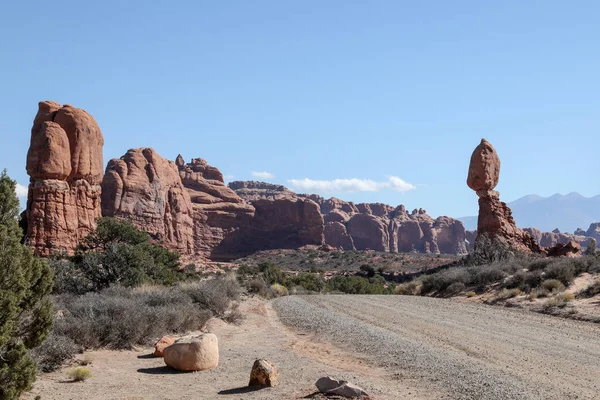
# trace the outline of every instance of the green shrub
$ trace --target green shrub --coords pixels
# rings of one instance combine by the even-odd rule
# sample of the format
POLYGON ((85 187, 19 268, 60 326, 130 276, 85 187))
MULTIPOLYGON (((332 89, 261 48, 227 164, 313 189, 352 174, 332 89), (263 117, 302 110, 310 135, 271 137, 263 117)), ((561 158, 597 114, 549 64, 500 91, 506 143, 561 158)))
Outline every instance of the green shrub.
POLYGON ((91 377, 92 375, 91 371, 87 368, 83 367, 77 367, 67 371, 67 375, 72 381, 77 382, 84 381, 91 377))
POLYGON ((229 277, 227 278, 219 278, 198 282, 181 284, 180 289, 192 299, 201 309, 210 311, 216 317, 223 318, 229 308, 232 301, 238 301, 242 290, 234 278, 229 277))
MULTIPOLYGON (((80 273, 79 282, 83 277, 91 282, 91 289, 100 290, 115 284, 128 287, 133 287, 145 284, 157 284, 172 285, 180 278, 179 265, 179 255, 151 242, 148 234, 136 229, 130 221, 111 218, 100 218, 96 230, 83 239, 76 250, 76 254, 72 259, 74 266, 80 273)), ((61 286, 70 286, 66 284, 61 286)))
POLYGON ((258 264, 258 268, 260 273, 261 273, 266 284, 270 286, 271 285, 277 283, 284 285, 286 284, 287 280, 282 270, 271 261, 265 261, 258 264))
POLYGON ((280 284, 272 284, 271 287, 272 291, 279 297, 288 295, 288 288, 280 284))
POLYGON ((294 286, 300 286, 304 289, 311 292, 322 292, 327 285, 323 278, 318 274, 307 273, 303 273, 297 276, 290 277, 288 283, 287 287, 294 286))
POLYGON ((327 283, 328 290, 340 292, 348 294, 389 294, 393 292, 393 289, 384 287, 381 281, 370 282, 369 279, 359 276, 333 276, 327 283))
POLYGON ((472 291, 469 291, 465 293, 466 297, 471 298, 476 296, 477 295, 476 292, 472 291))
POLYGON ((36 376, 36 366, 28 351, 36 348, 46 339, 52 326, 52 305, 48 296, 52 289, 52 272, 46 261, 35 257, 27 246, 21 244, 22 232, 18 222, 19 210, 19 201, 16 195, 16 182, 9 178, 4 170, 0 175, 0 400, 14 400, 19 398, 21 394, 31 388, 36 376))

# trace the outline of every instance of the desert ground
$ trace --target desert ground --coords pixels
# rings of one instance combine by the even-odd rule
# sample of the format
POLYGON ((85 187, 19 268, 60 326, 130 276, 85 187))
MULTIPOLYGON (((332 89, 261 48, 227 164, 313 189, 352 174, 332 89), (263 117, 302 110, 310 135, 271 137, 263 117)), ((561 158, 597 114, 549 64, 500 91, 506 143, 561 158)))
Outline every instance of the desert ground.
POLYGON ((179 373, 166 367, 161 358, 150 357, 151 347, 125 351, 94 350, 77 357, 91 360, 92 378, 84 382, 70 383, 66 377, 66 367, 56 372, 40 375, 33 390, 24 399, 90 399, 290 399, 309 398, 315 391, 314 381, 325 375, 348 380, 361 386, 375 399, 600 399, 600 325, 532 313, 527 311, 469 303, 458 300, 400 296, 315 295, 311 296, 288 296, 271 301, 249 298, 241 304, 247 318, 241 326, 235 326, 214 319, 206 329, 218 335, 220 344, 220 365, 216 370, 196 373, 179 373), (277 387, 253 391, 246 388, 252 363, 256 358, 267 358, 279 368, 281 384, 277 387))

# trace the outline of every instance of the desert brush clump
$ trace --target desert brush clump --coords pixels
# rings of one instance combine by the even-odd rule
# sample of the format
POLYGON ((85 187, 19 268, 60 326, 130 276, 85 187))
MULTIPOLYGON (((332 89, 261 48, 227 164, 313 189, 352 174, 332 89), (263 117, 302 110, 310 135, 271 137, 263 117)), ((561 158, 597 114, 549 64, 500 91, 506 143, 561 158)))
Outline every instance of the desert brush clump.
POLYGON ((5 171, 0 174, 0 398, 4 400, 18 399, 22 393, 31 388, 36 376, 36 364, 28 352, 44 342, 48 335, 52 326, 52 304, 49 297, 53 283, 52 271, 44 260, 34 257, 31 250, 21 243, 22 232, 19 226, 19 201, 16 195, 16 182, 8 177, 5 171))
POLYGON ((71 369, 67 371, 67 376, 74 382, 81 382, 86 380, 92 377, 92 373, 90 369, 83 367, 77 367, 71 369))

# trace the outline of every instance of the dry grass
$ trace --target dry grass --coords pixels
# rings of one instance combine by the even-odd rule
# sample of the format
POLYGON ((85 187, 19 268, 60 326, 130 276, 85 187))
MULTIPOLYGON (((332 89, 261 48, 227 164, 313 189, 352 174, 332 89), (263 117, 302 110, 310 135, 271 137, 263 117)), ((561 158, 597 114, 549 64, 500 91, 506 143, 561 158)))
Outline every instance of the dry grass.
POLYGON ((87 368, 81 367, 77 367, 67 371, 67 375, 72 381, 77 382, 81 382, 86 380, 93 376, 92 375, 91 371, 87 368))

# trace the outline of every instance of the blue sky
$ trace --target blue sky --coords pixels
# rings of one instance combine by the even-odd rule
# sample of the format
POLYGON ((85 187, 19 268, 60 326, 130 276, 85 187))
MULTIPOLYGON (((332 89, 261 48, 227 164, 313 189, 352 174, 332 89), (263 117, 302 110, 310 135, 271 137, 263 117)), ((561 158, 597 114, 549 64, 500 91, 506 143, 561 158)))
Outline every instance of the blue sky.
POLYGON ((575 191, 587 196, 599 194, 598 165, 600 110, 600 1, 349 1, 151 1, 20 1, 6 2, 0 14, 0 110, 0 167, 7 167, 10 175, 26 186, 25 158, 38 101, 47 99, 82 107, 96 117, 105 137, 104 160, 121 156, 130 148, 153 146, 163 157, 203 157, 233 180, 255 179, 253 172, 268 172, 267 181, 283 184, 302 193, 311 187, 328 197, 426 208, 430 214, 460 216, 477 214, 477 197, 465 183, 470 154, 483 136, 497 148, 503 164, 498 189, 506 202, 533 192, 544 196, 575 191))

